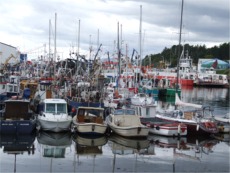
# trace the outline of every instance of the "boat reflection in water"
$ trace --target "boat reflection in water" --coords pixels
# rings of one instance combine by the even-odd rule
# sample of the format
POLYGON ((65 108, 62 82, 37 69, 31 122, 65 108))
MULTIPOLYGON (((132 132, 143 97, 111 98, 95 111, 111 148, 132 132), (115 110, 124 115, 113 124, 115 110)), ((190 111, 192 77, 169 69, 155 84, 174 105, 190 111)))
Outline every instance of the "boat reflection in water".
POLYGON ((78 168, 74 167, 74 172, 79 170, 81 173, 86 167, 87 169, 87 173, 89 169, 90 171, 88 172, 102 172, 103 170, 103 168, 98 167, 94 166, 96 165, 96 157, 99 156, 103 157, 103 147, 107 142, 107 137, 104 135, 83 135, 79 133, 75 133, 73 136, 73 140, 74 142, 76 154, 74 156, 74 164, 75 166, 78 165, 78 168), (92 159, 92 163, 91 165, 90 159, 92 159), (76 155, 77 157, 77 162, 76 159, 76 155), (92 169, 91 167, 92 165, 92 169))
POLYGON ((225 142, 229 147, 230 145, 230 133, 220 133, 212 135, 212 137, 222 142, 225 142))
MULTIPOLYGON (((10 169, 13 168, 14 170, 15 173, 16 171, 16 167, 17 155, 20 155, 24 154, 25 152, 29 154, 27 155, 34 155, 35 150, 34 143, 36 134, 34 133, 30 134, 5 134, 1 134, 0 141, 0 148, 3 148, 3 153, 5 153, 11 155, 11 154, 14 155, 14 166, 12 167, 10 167, 10 169)), ((12 172, 13 170, 4 170, 7 172, 12 172)), ((1 169, 3 169, 3 165, 2 164, 1 169)), ((22 156, 18 156, 20 157, 22 156)), ((21 172, 20 170, 19 172, 21 172)), ((1 157, 2 159, 2 156, 1 157)))
MULTIPOLYGON (((122 168, 118 168, 118 167, 122 165, 117 165, 116 167, 116 163, 117 155, 119 155, 119 160, 121 159, 120 157, 126 157, 130 156, 131 158, 134 154, 136 156, 135 159, 135 164, 134 168, 135 170, 129 170, 132 172, 139 172, 135 169, 137 169, 137 162, 138 158, 137 157, 140 156, 143 151, 144 150, 148 149, 150 142, 145 138, 139 138, 135 139, 133 138, 129 138, 123 137, 114 133, 112 133, 110 137, 109 135, 109 142, 108 144, 111 148, 112 152, 114 156, 113 161, 112 172, 116 172, 119 169, 119 170, 122 168)), ((124 166, 124 169, 130 169, 128 168, 126 168, 124 163, 122 166, 124 166)), ((133 167, 131 168, 132 169, 133 169, 133 167)))
POLYGON ((82 147, 101 147, 107 143, 107 137, 104 135, 100 136, 102 135, 97 136, 97 135, 94 136, 90 135, 74 134, 73 136, 73 140, 75 143, 76 148, 77 146, 82 147))
POLYGON ((37 140, 40 145, 40 149, 42 153, 43 157, 58 158, 64 158, 65 156, 66 148, 71 146, 72 143, 71 134, 70 132, 63 132, 59 133, 51 132, 40 131, 37 136, 37 140))
POLYGON ((205 154, 207 155, 213 152, 213 147, 219 142, 217 139, 209 137, 202 137, 204 136, 199 137, 189 136, 177 138, 171 137, 167 137, 154 135, 150 135, 148 139, 154 142, 155 146, 156 156, 158 151, 160 155, 160 149, 164 149, 164 151, 168 149, 172 151, 172 156, 175 158, 181 157, 184 158, 201 161, 202 155, 205 154))
POLYGON ((110 141, 114 142, 112 144, 112 151, 115 152, 121 150, 125 150, 126 148, 130 150, 130 149, 133 150, 137 150, 136 152, 142 149, 148 148, 149 144, 149 142, 146 138, 142 138, 138 139, 130 138, 123 137, 114 133, 112 133, 109 137, 109 141, 110 141), (116 150, 117 149, 119 150, 116 150))

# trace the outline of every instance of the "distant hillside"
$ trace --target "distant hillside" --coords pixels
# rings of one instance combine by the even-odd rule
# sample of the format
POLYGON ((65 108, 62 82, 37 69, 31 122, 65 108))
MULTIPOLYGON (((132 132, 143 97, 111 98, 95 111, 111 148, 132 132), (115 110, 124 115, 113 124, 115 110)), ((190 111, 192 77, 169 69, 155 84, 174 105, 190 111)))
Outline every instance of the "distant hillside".
MULTIPOLYGON (((184 49, 186 52, 187 50, 189 55, 193 60, 194 65, 197 65, 198 61, 198 59, 202 58, 203 59, 207 58, 208 59, 217 58, 223 60, 229 60, 229 56, 230 42, 229 43, 225 43, 218 45, 220 46, 215 46, 211 48, 206 48, 206 46, 204 45, 198 45, 194 46, 187 44, 184 45, 184 49)), ((176 67, 177 63, 177 60, 182 51, 183 47, 181 46, 175 45, 170 48, 165 48, 161 53, 152 55, 147 55, 144 59, 143 58, 142 65, 146 66, 151 64, 152 67, 158 68, 160 67, 162 63, 170 64, 169 67, 176 67)))

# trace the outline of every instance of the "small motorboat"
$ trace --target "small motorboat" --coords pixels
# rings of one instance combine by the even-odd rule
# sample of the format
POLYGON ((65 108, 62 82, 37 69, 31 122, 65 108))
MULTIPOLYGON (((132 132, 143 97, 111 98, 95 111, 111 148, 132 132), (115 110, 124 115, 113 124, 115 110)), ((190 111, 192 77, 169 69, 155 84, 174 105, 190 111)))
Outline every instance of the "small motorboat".
POLYGON ((104 108, 96 107, 81 107, 83 106, 79 107, 78 106, 77 113, 73 118, 73 121, 71 129, 73 133, 74 132, 75 132, 83 134, 94 135, 103 135, 105 134, 107 129, 107 125, 104 120, 103 118, 104 112, 104 108))
POLYGON ((67 103, 64 99, 55 98, 55 99, 49 98, 51 99, 44 99, 40 106, 42 107, 42 110, 38 116, 37 121, 37 129, 40 130, 50 131, 57 132, 66 131, 70 131, 72 120, 72 116, 68 114, 67 103))
POLYGON ((161 119, 154 117, 150 117, 152 118, 141 118, 141 120, 142 124, 143 124, 150 128, 150 130, 149 132, 153 134, 167 136, 183 136, 187 135, 187 126, 185 124, 177 122, 173 122, 165 121, 161 119))
POLYGON ((126 137, 147 137, 149 132, 149 128, 141 123, 140 118, 140 117, 137 113, 136 115, 135 109, 129 108, 126 108, 122 109, 118 109, 114 110, 114 112, 110 114, 106 117, 106 121, 109 127, 112 131, 113 132, 119 135, 126 137))

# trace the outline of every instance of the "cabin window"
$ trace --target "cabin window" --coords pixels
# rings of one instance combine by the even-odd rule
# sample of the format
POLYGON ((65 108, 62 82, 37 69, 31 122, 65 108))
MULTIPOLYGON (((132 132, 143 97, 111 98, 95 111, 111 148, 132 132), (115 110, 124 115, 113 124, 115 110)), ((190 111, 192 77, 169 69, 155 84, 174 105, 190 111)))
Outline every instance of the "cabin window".
POLYGON ((40 85, 40 89, 41 91, 45 91, 45 85, 40 85))
POLYGON ((83 109, 78 109, 78 115, 83 115, 84 117, 85 113, 85 110, 83 109))
POLYGON ((17 92, 18 89, 17 88, 19 87, 15 86, 14 87, 14 92, 17 92))
POLYGON ((146 116, 149 117, 150 115, 150 109, 148 108, 146 108, 146 116))
POLYGON ((46 112, 49 113, 55 113, 55 104, 53 103, 49 103, 47 104, 46 105, 46 112))
POLYGON ((66 113, 66 104, 57 104, 57 113, 66 113))
POLYGON ((123 115, 124 114, 123 110, 115 110, 114 115, 123 115))
POLYGON ((9 85, 9 92, 13 92, 13 86, 9 85))
POLYGON ((126 110, 126 114, 129 115, 135 115, 135 110, 126 110))
POLYGON ((14 78, 11 78, 11 83, 14 83, 14 78))
POLYGON ((139 110, 139 115, 142 116, 141 107, 139 110))

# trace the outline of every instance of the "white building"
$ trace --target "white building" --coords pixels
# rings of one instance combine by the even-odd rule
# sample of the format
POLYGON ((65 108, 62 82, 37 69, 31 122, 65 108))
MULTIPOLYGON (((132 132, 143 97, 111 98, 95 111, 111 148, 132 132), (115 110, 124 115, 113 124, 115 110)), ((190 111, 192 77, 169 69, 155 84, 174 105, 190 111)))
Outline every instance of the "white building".
POLYGON ((0 64, 5 64, 8 60, 8 63, 15 63, 20 61, 20 53, 17 49, 17 48, 10 45, 8 45, 4 43, 1 43, 0 41, 0 64))

